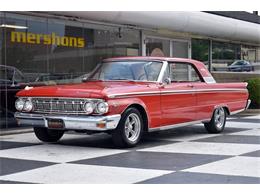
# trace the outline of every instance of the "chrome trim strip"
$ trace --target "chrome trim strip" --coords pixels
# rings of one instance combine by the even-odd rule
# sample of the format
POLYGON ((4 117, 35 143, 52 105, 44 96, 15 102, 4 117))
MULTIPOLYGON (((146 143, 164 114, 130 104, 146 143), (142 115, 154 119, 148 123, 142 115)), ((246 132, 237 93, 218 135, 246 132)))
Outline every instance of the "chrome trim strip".
POLYGON ((131 96, 129 95, 137 96, 154 95, 164 95, 178 93, 178 94, 195 93, 211 93, 217 91, 230 92, 228 91, 237 92, 242 92, 247 91, 246 89, 228 88, 222 88, 220 89, 203 89, 199 90, 195 89, 187 90, 180 90, 162 91, 163 92, 159 91, 139 92, 132 92, 128 93, 112 94, 107 96, 110 98, 114 98, 118 96, 131 96))
MULTIPOLYGON (((94 103, 96 107, 96 105, 101 102, 105 102, 105 100, 104 99, 96 98, 84 98, 64 97, 51 97, 33 96, 28 97, 24 96, 18 97, 25 100, 28 99, 32 100, 34 105, 34 109, 33 112, 35 113, 48 114, 61 114, 68 115, 66 114, 77 115, 86 115, 86 113, 82 108, 85 102, 89 102, 90 101, 94 103), (72 109, 68 110, 65 109, 69 109, 64 106, 67 105, 78 105, 78 108, 70 108, 72 109), (45 104, 49 104, 51 106, 47 109, 43 107, 43 108, 36 107, 38 106, 36 105, 43 105, 45 104), (65 105, 61 108, 57 108, 52 107, 55 105, 65 105), (80 101, 81 103, 78 102, 80 101)), ((99 113, 93 112, 93 115, 102 115, 99 113)))
MULTIPOLYGON (((100 80, 103 82, 123 82, 121 81, 126 82, 131 82, 140 83, 138 82, 143 83, 141 82, 146 83, 158 83, 158 81, 154 81, 144 80, 129 80, 125 79, 127 80, 100 80)), ((91 80, 88 82, 93 82, 91 80)))
POLYGON ((249 100, 248 98, 246 108, 244 109, 248 109, 249 105, 250 107, 251 102, 250 98, 249 100))
POLYGON ((158 131, 166 130, 174 128, 182 127, 190 125, 192 125, 196 124, 210 121, 210 119, 203 119, 205 120, 200 120, 188 122, 182 123, 171 125, 164 126, 152 128, 148 128, 150 129, 147 131, 151 132, 158 131))
POLYGON ((158 77, 157 82, 162 83, 164 82, 162 81, 165 71, 166 70, 168 66, 168 62, 167 61, 163 61, 163 64, 160 72, 158 77))
POLYGON ((247 101, 246 107, 245 105, 245 108, 237 110, 230 112, 230 115, 233 115, 244 111, 247 110, 250 105, 251 101, 249 98, 247 101))
POLYGON ((43 99, 48 98, 46 99, 50 98, 55 99, 55 98, 64 99, 80 99, 89 100, 100 101, 104 101, 104 99, 94 98, 89 98, 81 97, 83 98, 73 97, 61 97, 51 96, 53 97, 47 96, 27 96, 29 97, 25 96, 18 96, 20 97, 16 96, 19 98, 41 98, 43 99))
POLYGON ((15 118, 16 118, 19 124, 29 125, 33 126, 44 127, 48 128, 48 124, 47 119, 62 119, 64 123, 65 128, 63 129, 76 130, 87 130, 102 131, 111 130, 116 128, 121 118, 121 115, 119 114, 107 116, 79 116, 61 115, 41 114, 16 112, 15 114, 15 118), (97 126, 98 124, 102 124, 104 123, 106 125, 102 128, 97 126))
POLYGON ((131 95, 138 96, 153 95, 151 94, 155 95, 159 95, 161 94, 159 90, 158 91, 154 91, 150 92, 152 91, 146 92, 134 92, 126 93, 116 94, 108 95, 109 98, 114 98, 118 96, 127 96, 131 95))
POLYGON ((233 115, 244 111, 246 109, 241 109, 234 111, 230 112, 230 115, 233 115))
POLYGON ((228 89, 199 89, 183 90, 178 90, 168 91, 164 91, 163 90, 162 95, 172 93, 188 93, 192 92, 195 93, 193 92, 198 93, 211 93, 217 91, 227 92, 232 91, 232 92, 234 91, 239 92, 246 91, 246 89, 241 89, 232 88, 228 89))

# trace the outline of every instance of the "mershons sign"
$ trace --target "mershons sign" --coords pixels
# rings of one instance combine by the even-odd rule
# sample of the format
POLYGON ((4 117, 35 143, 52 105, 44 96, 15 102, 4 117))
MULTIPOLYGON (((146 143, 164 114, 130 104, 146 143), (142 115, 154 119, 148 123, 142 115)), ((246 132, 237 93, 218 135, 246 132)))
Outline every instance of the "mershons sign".
POLYGON ((51 45, 63 46, 68 47, 75 47, 80 48, 85 47, 85 42, 84 38, 73 37, 65 36, 59 36, 54 33, 48 34, 39 34, 22 32, 18 32, 12 31, 11 34, 11 42, 18 43, 38 44, 51 45))

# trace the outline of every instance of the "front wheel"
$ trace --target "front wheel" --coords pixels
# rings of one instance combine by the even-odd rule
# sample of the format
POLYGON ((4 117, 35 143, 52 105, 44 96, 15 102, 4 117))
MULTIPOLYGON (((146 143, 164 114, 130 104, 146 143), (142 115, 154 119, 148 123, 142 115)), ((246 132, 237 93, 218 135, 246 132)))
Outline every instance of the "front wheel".
POLYGON ((122 115, 122 117, 117 127, 112 133, 112 138, 115 145, 119 147, 133 147, 138 144, 142 136, 143 132, 143 120, 141 115, 139 111, 135 108, 128 108, 122 115))
POLYGON ((56 142, 61 139, 62 135, 63 137, 64 131, 62 130, 54 130, 46 128, 36 127, 34 128, 34 132, 37 138, 42 141, 45 142, 56 142))
POLYGON ((211 122, 205 123, 204 124, 204 125, 206 129, 209 133, 220 133, 224 130, 226 121, 226 112, 224 108, 222 107, 220 107, 215 109, 212 117, 210 121, 211 122))

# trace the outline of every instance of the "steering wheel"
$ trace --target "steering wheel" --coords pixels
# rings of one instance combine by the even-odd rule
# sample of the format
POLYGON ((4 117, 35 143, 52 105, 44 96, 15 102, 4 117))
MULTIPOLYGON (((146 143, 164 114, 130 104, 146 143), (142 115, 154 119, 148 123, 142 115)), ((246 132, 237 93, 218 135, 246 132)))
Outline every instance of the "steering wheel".
POLYGON ((146 74, 144 73, 140 75, 137 79, 138 80, 145 80, 146 74))

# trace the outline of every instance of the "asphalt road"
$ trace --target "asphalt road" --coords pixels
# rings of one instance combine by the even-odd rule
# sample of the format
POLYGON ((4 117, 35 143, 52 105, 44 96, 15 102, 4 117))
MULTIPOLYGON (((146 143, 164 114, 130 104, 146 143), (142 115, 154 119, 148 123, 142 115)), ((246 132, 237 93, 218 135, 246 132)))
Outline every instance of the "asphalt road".
POLYGON ((202 124, 156 133, 149 134, 145 136, 141 144, 135 148, 129 149, 121 149, 115 148, 109 135, 103 134, 90 135, 67 134, 56 144, 44 144, 37 140, 33 133, 29 133, 0 136, 0 183, 111 183, 182 183, 186 184, 195 183, 260 183, 260 115, 229 118, 227 122, 225 131, 221 134, 207 134, 202 124))

